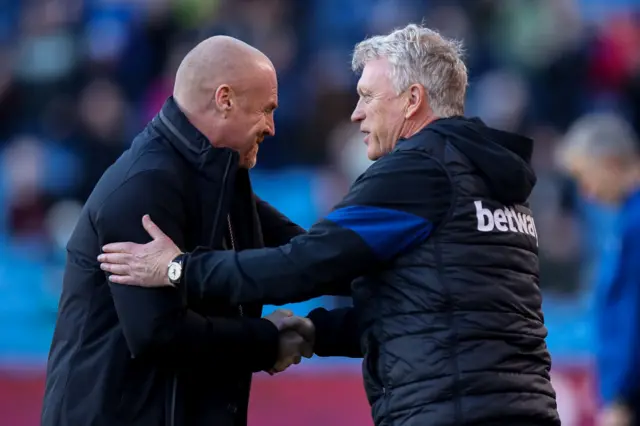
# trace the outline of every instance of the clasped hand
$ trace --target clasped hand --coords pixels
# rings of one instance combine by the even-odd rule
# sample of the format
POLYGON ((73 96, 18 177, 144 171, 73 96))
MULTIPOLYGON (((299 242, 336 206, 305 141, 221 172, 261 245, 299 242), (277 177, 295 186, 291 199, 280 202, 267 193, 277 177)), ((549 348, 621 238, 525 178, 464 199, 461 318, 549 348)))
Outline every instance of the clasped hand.
POLYGON ((280 333, 278 356, 276 363, 269 372, 271 374, 279 373, 285 370, 293 364, 299 364, 302 357, 311 358, 313 354, 313 346, 315 338, 315 328, 312 322, 307 318, 296 316, 289 310, 279 309, 264 318, 273 323, 278 329, 280 333))

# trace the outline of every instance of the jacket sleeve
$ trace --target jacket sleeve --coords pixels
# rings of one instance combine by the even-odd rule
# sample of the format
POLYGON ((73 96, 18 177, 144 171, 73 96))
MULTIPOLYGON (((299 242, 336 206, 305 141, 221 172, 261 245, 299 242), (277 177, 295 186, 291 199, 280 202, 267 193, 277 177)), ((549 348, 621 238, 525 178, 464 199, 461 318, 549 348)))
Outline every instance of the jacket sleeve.
MULTIPOLYGON (((259 216, 265 244, 266 247, 276 247, 287 244, 295 237, 306 233, 306 230, 293 222, 287 217, 268 203, 255 196, 258 214, 259 216)), ((351 280, 347 280, 332 283, 327 285, 326 295, 339 296, 349 296, 351 293, 351 280)))
POLYGON ((616 265, 612 265, 616 270, 615 278, 607 286, 598 288, 600 309, 597 315, 598 344, 597 361, 601 397, 605 405, 621 403, 633 406, 640 397, 640 324, 640 263, 640 225, 633 224, 631 230, 623 236, 620 256, 616 265))
POLYGON ((293 238, 290 243, 279 247, 236 252, 198 251, 186 255, 184 265, 185 270, 184 281, 189 297, 204 299, 210 298, 227 300, 234 304, 255 302, 278 305, 306 300, 326 294, 333 283, 346 281, 384 268, 399 254, 423 242, 446 214, 450 205, 451 189, 446 173, 435 160, 417 153, 395 152, 377 161, 356 181, 345 198, 337 205, 329 215, 312 226, 308 233, 293 238))
POLYGON ((316 355, 323 357, 334 356, 338 356, 354 358, 363 358, 360 343, 360 332, 358 321, 357 309, 354 307, 347 307, 331 310, 327 310, 323 308, 317 308, 309 313, 308 318, 313 322, 315 329, 315 338, 314 351, 316 355))
MULTIPOLYGON (((275 362, 277 354, 278 334, 276 327, 266 320, 249 318, 215 318, 205 317, 187 308, 185 295, 175 288, 164 288, 152 289, 108 283, 123 333, 132 356, 136 357, 148 354, 162 354, 186 360, 204 358, 212 362, 216 360, 229 360, 240 363, 255 371, 271 368, 275 362)), ((138 174, 128 180, 107 198, 96 214, 95 223, 101 245, 117 241, 148 242, 150 238, 142 227, 141 219, 144 214, 149 214, 158 225, 172 238, 179 247, 185 247, 183 230, 187 221, 180 200, 182 196, 173 179, 164 172, 155 170, 138 174)))

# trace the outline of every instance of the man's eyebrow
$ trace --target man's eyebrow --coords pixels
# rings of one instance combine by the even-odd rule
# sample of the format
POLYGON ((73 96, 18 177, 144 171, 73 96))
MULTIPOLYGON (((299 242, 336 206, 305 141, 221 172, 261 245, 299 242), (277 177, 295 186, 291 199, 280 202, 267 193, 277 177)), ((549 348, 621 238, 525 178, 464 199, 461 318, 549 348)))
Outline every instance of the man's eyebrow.
POLYGON ((358 86, 357 88, 357 92, 360 96, 364 96, 369 94, 370 92, 366 87, 358 86))

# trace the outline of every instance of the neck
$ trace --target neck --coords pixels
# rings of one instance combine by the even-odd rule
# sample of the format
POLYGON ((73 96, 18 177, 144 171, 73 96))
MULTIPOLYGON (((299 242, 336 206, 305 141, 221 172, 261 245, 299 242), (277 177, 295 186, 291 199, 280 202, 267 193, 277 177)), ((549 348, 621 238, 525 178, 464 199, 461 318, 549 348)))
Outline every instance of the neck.
POLYGON ((178 107, 182 112, 190 123, 201 133, 208 139, 212 146, 217 147, 217 145, 212 141, 216 141, 218 138, 211 132, 207 131, 207 127, 203 124, 198 114, 194 113, 189 107, 189 103, 183 102, 175 97, 174 94, 174 99, 178 107))
POLYGON ((440 118, 434 115, 430 114, 426 116, 419 119, 409 121, 409 120, 405 122, 405 127, 401 133, 401 137, 405 138, 409 138, 413 136, 419 132, 427 126, 432 122, 440 118))

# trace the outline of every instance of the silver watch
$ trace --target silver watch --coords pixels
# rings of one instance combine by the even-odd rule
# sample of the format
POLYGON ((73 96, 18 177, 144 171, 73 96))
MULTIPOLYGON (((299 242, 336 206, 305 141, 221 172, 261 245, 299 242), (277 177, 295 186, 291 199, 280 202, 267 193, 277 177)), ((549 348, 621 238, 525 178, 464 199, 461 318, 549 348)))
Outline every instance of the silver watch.
POLYGON ((179 284, 182 278, 183 274, 183 260, 184 254, 180 254, 169 263, 167 273, 170 283, 174 285, 179 284))

